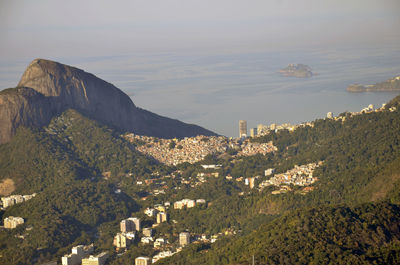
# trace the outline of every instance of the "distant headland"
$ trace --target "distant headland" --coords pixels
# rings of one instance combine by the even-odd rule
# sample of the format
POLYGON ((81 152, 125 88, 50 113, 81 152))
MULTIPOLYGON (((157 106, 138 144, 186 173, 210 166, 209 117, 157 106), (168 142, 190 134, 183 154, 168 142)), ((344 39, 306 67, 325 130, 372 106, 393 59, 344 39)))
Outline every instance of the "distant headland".
POLYGON ((302 64, 290 64, 285 68, 282 69, 278 72, 285 76, 292 77, 300 77, 302 78, 311 77, 314 75, 309 66, 302 64))
POLYGON ((351 84, 353 85, 348 86, 346 90, 349 92, 371 92, 392 91, 400 91, 400 76, 396 76, 398 77, 391 78, 385 81, 371 85, 351 84))

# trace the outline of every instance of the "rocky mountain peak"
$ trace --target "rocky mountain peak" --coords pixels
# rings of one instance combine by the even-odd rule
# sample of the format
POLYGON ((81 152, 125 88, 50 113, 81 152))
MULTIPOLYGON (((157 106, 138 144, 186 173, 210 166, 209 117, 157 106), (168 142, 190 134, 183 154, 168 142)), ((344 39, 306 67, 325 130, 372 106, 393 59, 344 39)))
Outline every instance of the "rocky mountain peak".
POLYGON ((31 126, 35 127, 42 126, 48 123, 52 117, 60 114, 68 109, 73 109, 92 119, 119 130, 133 132, 137 134, 166 138, 183 137, 201 135, 214 135, 216 134, 198 126, 184 123, 177 120, 164 117, 136 107, 129 96, 113 85, 95 76, 80 69, 45 59, 36 59, 29 64, 17 86, 25 89, 7 89, 8 93, 0 92, 0 144, 9 141, 18 126, 31 126), (27 94, 26 89, 38 92, 27 94))

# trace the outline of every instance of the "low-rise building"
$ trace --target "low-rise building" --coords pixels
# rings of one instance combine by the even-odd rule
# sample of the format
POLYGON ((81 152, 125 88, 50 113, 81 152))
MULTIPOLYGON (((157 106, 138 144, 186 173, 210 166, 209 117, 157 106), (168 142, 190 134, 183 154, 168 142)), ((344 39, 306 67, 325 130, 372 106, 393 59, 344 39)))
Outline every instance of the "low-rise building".
POLYGON ((161 251, 163 252, 159 252, 157 255, 153 256, 152 261, 154 263, 163 258, 165 258, 173 255, 174 253, 171 251, 161 251))
POLYGON ((62 257, 62 265, 74 265, 79 264, 81 263, 83 258, 88 255, 92 253, 94 250, 93 244, 86 246, 80 245, 73 247, 71 251, 71 254, 66 255, 62 257))
POLYGON ((151 217, 156 216, 156 215, 158 211, 156 209, 150 208, 146 208, 144 212, 147 216, 151 217))
POLYGON ((148 265, 152 264, 152 259, 148 257, 137 257, 135 260, 135 265, 148 265))
POLYGON ((104 265, 108 257, 108 253, 107 252, 103 252, 96 256, 92 256, 92 254, 90 257, 82 259, 82 265, 104 265))
POLYGON ((186 203, 187 208, 192 208, 196 206, 196 202, 193 200, 187 200, 187 205, 186 203))
POLYGON ((157 238, 154 243, 154 247, 157 248, 155 247, 160 247, 164 246, 166 242, 165 242, 164 238, 157 238))
POLYGON ((205 204, 206 202, 206 200, 204 199, 197 199, 196 202, 196 204, 205 204))
POLYGON ((217 164, 219 165, 211 164, 209 165, 200 165, 205 169, 217 169, 222 167, 222 165, 217 164))
POLYGON ((190 244, 190 233, 186 232, 181 232, 179 235, 179 245, 183 247, 189 244, 190 244))
POLYGON ((149 244, 153 242, 154 241, 153 237, 148 237, 146 236, 141 238, 141 243, 145 244, 149 244))
POLYGON ((153 207, 160 212, 166 212, 166 207, 164 205, 158 204, 153 207))
POLYGON ((13 229, 17 227, 19 225, 24 223, 24 219, 20 217, 16 217, 10 216, 4 219, 4 227, 8 229, 13 229))
POLYGON ((187 208, 191 208, 196 206, 196 202, 195 200, 187 199, 183 199, 179 201, 176 201, 174 204, 174 209, 182 209, 186 206, 187 208))
POLYGON ((275 172, 275 168, 268 168, 270 169, 266 169, 265 172, 265 176, 269 176, 273 174, 275 172))
POLYGON ((182 201, 176 201, 178 202, 174 202, 174 209, 183 209, 185 205, 184 204, 182 201))
POLYGON ((143 228, 143 235, 147 237, 151 237, 153 233, 153 230, 150 228, 143 228))

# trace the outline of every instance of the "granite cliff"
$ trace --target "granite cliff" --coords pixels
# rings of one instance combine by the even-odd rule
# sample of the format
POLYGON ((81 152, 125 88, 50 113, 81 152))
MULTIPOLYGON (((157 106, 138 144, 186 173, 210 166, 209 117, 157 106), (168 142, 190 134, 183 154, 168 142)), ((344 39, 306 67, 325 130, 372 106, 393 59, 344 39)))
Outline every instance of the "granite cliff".
POLYGON ((73 109, 90 118, 121 131, 130 131, 138 134, 165 138, 186 137, 201 135, 216 135, 214 133, 196 125, 188 124, 153 113, 136 107, 129 96, 113 85, 95 76, 80 69, 52 61, 41 59, 36 59, 26 69, 17 87, 4 90, 0 92, 0 143, 4 143, 9 141, 19 126, 38 127, 48 124, 52 117, 60 114, 68 109, 73 109))

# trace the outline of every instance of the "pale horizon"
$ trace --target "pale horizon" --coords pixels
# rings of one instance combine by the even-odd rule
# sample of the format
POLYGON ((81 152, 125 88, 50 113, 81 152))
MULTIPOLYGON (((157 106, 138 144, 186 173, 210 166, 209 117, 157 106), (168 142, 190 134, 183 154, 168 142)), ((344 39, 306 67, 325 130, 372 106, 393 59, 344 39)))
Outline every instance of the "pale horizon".
POLYGON ((394 94, 364 94, 358 97, 344 93, 346 86, 354 82, 377 83, 400 73, 400 46, 400 15, 400 3, 394 0, 321 1, 312 0, 298 1, 194 1, 190 0, 148 1, 47 1, 0 1, 0 32, 3 37, 0 43, 0 89, 15 86, 27 65, 36 58, 45 58, 78 67, 116 85, 131 97, 136 105, 161 115, 200 125, 221 134, 228 136, 237 136, 237 120, 247 119, 249 128, 261 123, 305 122, 324 116, 326 112, 354 111, 365 104, 380 104, 390 99, 394 94), (282 79, 275 73, 289 63, 305 63, 320 75, 307 80, 282 79), (277 110, 276 106, 265 106, 271 101, 278 106, 290 102, 290 106, 277 110), (296 99, 304 101, 301 105, 296 99), (295 94, 304 91, 302 95, 295 94))

